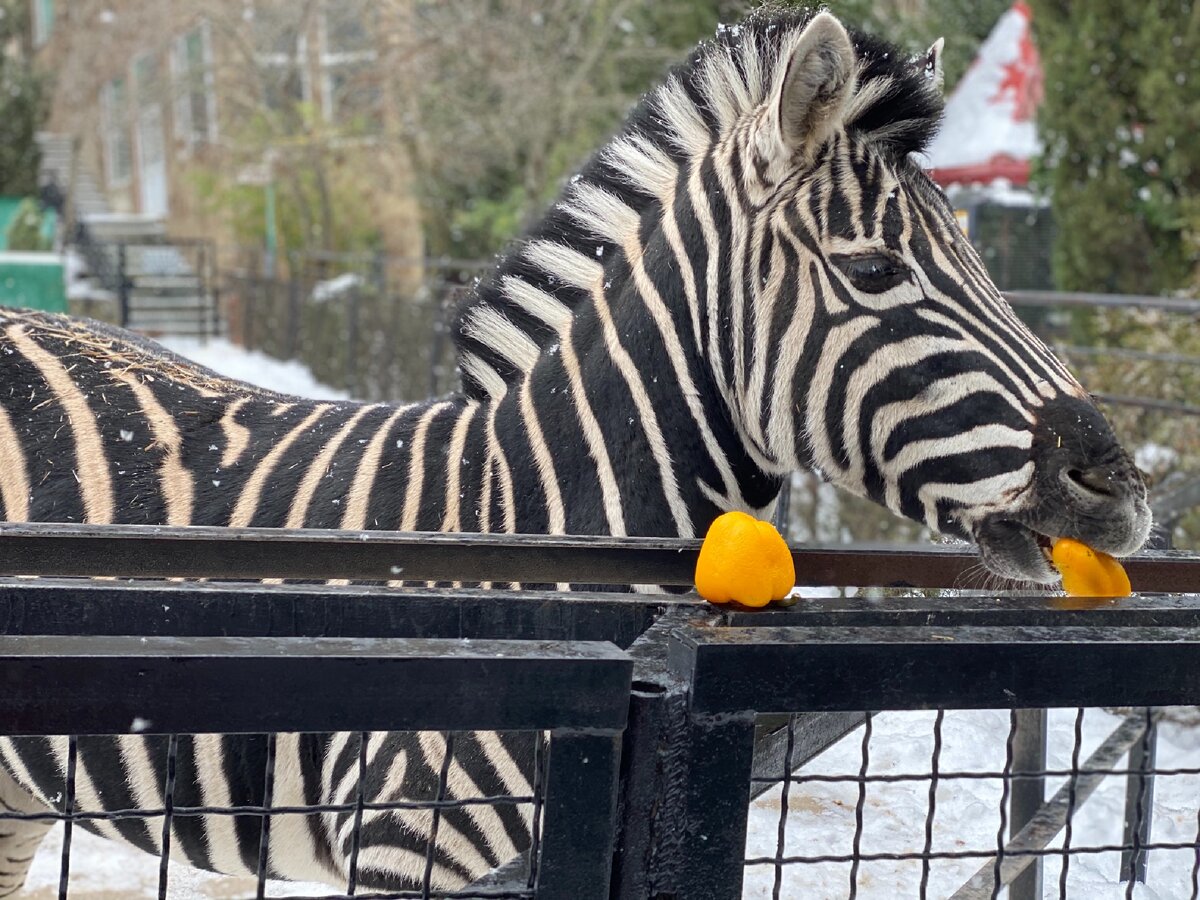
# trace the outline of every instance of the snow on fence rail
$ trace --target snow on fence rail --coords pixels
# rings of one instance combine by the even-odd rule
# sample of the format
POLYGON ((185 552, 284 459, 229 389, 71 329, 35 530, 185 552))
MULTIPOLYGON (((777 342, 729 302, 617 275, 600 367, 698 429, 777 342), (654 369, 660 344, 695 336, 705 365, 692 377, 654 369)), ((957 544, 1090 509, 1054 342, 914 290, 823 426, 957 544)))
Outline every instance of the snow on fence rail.
MULTIPOLYGON (((0 579, 0 730, 10 734, 70 734, 67 763, 87 734, 122 733, 138 718, 170 753, 188 733, 213 732, 534 729, 551 732, 543 795, 506 800, 543 805, 543 826, 529 855, 463 896, 681 897, 996 896, 1006 883, 1012 898, 1033 897, 1042 878, 1066 897, 1107 858, 1109 890, 1132 895, 1139 876, 1163 896, 1195 896, 1200 856, 1200 759, 1176 748, 1155 760, 1162 707, 1200 703, 1200 596, 1150 594, 1198 583, 1200 559, 1177 553, 1146 554, 1129 562, 1139 597, 1078 609, 1049 596, 911 595, 873 602, 826 599, 760 612, 716 610, 691 596, 535 591, 531 584, 689 582, 698 542, 637 539, 300 532, 6 524, 0 528, 0 571, 7 575, 98 575, 442 581, 446 587, 0 579), (1111 834, 1113 801, 1103 776, 1124 775, 1124 827, 1111 834), (449 584, 520 581, 522 590, 481 591, 449 584), (470 682, 464 702, 445 703, 444 685, 470 682), (1056 725, 1047 763, 1045 708, 1056 725), (1122 718, 1095 712, 1098 707, 1129 709, 1122 718), (361 677, 350 660, 370 660, 361 677)), ((829 583, 954 585, 970 557, 958 549, 796 549, 798 572, 817 571, 829 583)), ((261 803, 227 813, 258 817, 266 842, 275 810, 264 770, 261 803)), ((68 763, 62 802, 45 814, 75 826, 88 818, 75 807, 68 763)), ((163 807, 128 812, 156 820, 197 811, 172 805, 165 784, 163 807)), ((63 843, 60 897, 70 892, 71 843, 63 843)), ((346 886, 345 897, 396 896, 346 886)), ((269 890, 260 867, 259 896, 269 890)))

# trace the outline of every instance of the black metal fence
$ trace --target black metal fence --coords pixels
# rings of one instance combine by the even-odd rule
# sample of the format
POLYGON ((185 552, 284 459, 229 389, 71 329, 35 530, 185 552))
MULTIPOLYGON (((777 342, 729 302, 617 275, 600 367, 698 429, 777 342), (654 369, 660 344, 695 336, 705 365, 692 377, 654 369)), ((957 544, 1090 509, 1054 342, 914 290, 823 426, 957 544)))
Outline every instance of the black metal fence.
MULTIPOLYGON (((169 819, 209 812, 169 779, 171 753, 198 732, 255 735, 264 761, 261 795, 224 813, 257 820, 265 860, 273 820, 317 811, 276 806, 271 796, 271 733, 343 731, 360 751, 372 731, 436 731, 443 742, 475 729, 539 730, 551 734, 538 788, 529 795, 477 799, 539 808, 540 828, 528 861, 460 892, 374 892, 348 882, 340 896, 739 897, 879 896, 986 897, 1068 893, 1069 878, 1111 854, 1110 880, 1146 878, 1164 896, 1195 897, 1200 854, 1200 790, 1170 793, 1169 819, 1154 813, 1153 794, 1182 778, 1200 786, 1200 759, 1157 765, 1155 751, 1163 707, 1200 703, 1200 596, 1174 593, 1199 583, 1200 557, 1148 552, 1127 566, 1140 597, 1096 603, 972 593, 932 598, 909 594, 881 602, 817 600, 765 611, 721 610, 684 595, 479 591, 450 582, 690 584, 699 542, 644 539, 377 534, 7 524, 0 531, 0 569, 7 577, 52 572, 57 575, 438 581, 443 588, 6 578, 0 582, 0 730, 10 735, 66 734, 63 797, 42 815, 77 826, 90 819, 72 806, 71 761, 92 734, 158 733, 167 773, 162 805, 121 812, 159 825, 161 857, 170 855, 169 819), (1007 737, 989 765, 962 762, 954 709, 1009 710, 1007 737), (1109 773, 1127 780, 1122 827, 1102 840, 1080 825, 1080 813, 1109 773), (921 753, 892 754, 889 710, 930 710, 904 740, 921 742, 921 753), (1117 717, 1084 728, 1084 706, 1128 709, 1117 717), (963 824, 983 817, 993 837, 980 844, 963 824), (1045 708, 1079 708, 1058 713, 1048 758, 1045 708), (887 814, 903 789, 908 816, 887 814), (960 809, 963 791, 974 792, 968 815, 960 809)), ((965 550, 817 547, 794 551, 803 583, 954 587, 973 560, 965 550)), ((405 802, 434 814, 441 787, 405 802)), ((342 814, 377 808, 361 787, 342 814)), ((69 892, 70 840, 64 844, 61 897, 69 892)), ((269 895, 266 867, 259 867, 259 896, 269 895)))
POLYGON ((249 349, 258 349, 283 360, 301 360, 320 382, 366 400, 417 400, 446 393, 457 385, 456 360, 449 332, 454 305, 463 290, 494 264, 486 261, 394 258, 376 254, 293 253, 289 255, 286 277, 264 276, 254 253, 232 264, 223 275, 225 310, 232 339, 249 349))

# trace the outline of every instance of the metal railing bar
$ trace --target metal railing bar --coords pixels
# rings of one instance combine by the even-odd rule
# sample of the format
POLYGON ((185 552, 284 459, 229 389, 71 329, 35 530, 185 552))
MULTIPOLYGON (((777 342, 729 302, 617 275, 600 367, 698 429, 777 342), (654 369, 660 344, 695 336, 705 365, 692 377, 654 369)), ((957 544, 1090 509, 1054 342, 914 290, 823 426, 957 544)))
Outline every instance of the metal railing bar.
POLYGON ((600 642, 468 641, 433 639, 309 638, 31 637, 4 637, 0 651, 0 732, 8 735, 166 733, 245 733, 362 730, 530 730, 568 727, 620 731, 626 722, 632 661, 610 644, 600 642), (29 684, 43 685, 34 697, 26 688, 29 684))
MULTIPOLYGON (((366 581, 513 582, 528 584, 640 584, 692 585, 700 541, 691 539, 352 531, 27 523, 0 525, 0 573, 20 575, 216 578, 234 580, 274 577, 298 579, 347 578, 366 581)), ((966 545, 920 547, 909 544, 806 545, 791 548, 800 585, 963 587, 978 564, 977 552, 966 545)), ((1139 591, 1190 591, 1200 577, 1200 555, 1172 552, 1145 552, 1125 560, 1132 583, 1139 591)))

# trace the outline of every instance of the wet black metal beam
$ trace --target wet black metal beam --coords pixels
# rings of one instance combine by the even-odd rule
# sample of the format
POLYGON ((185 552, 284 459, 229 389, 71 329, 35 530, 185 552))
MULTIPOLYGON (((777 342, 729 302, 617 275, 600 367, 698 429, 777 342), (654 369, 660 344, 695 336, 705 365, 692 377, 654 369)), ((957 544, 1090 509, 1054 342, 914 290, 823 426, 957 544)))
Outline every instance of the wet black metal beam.
POLYGON ((93 637, 0 637, 0 732, 7 735, 159 733, 254 733, 310 731, 434 730, 591 728, 617 732, 626 724, 632 661, 612 645, 596 642, 479 641, 382 639, 93 637))
MULTIPOLYGON (((8 523, 0 526, 0 574, 17 575, 215 578, 242 580, 272 577, 303 580, 350 579, 358 581, 519 582, 526 584, 624 585, 644 583, 691 586, 700 541, 659 538, 618 538, 603 536, 498 535, 263 529, 189 528, 8 523)), ((932 588, 970 587, 980 564, 973 548, 874 544, 850 545, 810 545, 793 548, 798 585, 882 586, 932 588)), ((1135 591, 1184 592, 1200 589, 1200 556, 1175 552, 1146 552, 1125 562, 1135 591)))
POLYGON ((886 628, 827 627, 745 628, 680 627, 671 649, 671 667, 680 677, 692 679, 691 707, 696 714, 719 715, 747 712, 834 711, 953 708, 1017 708, 1073 706, 1152 706, 1200 703, 1200 628, 1133 627, 1117 631, 1107 627, 948 627, 905 626, 886 628))

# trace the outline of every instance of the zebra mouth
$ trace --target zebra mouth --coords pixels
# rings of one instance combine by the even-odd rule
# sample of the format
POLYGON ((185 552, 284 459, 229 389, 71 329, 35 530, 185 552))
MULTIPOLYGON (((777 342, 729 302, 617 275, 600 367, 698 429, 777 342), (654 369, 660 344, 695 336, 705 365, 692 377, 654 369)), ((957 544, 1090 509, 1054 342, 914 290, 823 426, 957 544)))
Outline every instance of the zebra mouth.
POLYGON ((975 531, 974 538, 979 549, 982 562, 989 571, 1004 578, 1042 584, 1051 584, 1059 581, 1059 575, 1051 563, 1051 553, 1054 537, 1011 518, 994 517, 984 521, 975 531))

